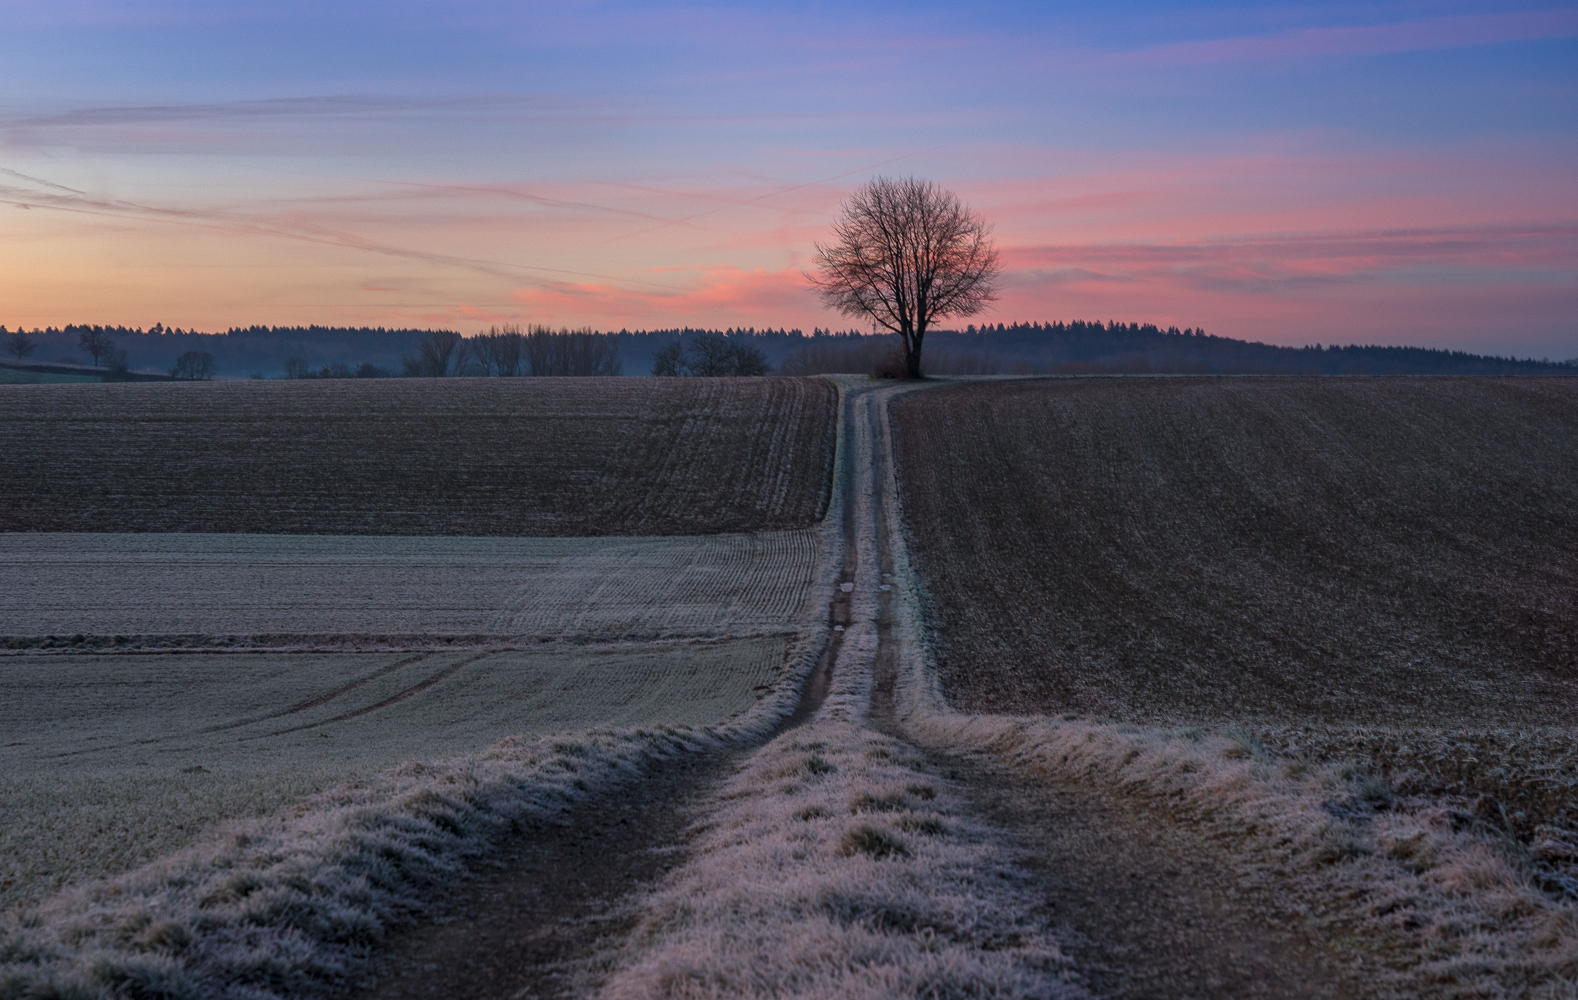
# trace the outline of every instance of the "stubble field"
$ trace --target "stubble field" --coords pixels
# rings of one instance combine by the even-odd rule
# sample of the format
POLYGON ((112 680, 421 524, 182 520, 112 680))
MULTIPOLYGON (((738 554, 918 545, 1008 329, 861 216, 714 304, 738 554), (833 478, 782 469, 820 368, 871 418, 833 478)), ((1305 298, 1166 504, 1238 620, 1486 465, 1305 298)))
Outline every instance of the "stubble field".
POLYGON ((247 532, 273 534, 510 536, 669 535, 804 528, 816 523, 827 505, 836 394, 830 382, 814 379, 428 379, 8 387, 0 396, 0 422, 7 426, 7 486, 0 494, 0 532, 247 532))

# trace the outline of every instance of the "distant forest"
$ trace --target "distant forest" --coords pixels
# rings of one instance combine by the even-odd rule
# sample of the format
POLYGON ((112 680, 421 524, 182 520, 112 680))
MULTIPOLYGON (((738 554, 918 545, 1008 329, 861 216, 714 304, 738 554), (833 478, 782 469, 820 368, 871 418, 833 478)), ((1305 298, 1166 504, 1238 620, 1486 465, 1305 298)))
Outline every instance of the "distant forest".
MULTIPOLYGON (((932 330, 926 337, 926 370, 934 374, 1313 374, 1578 375, 1578 358, 1562 361, 1519 359, 1426 348, 1352 344, 1287 347, 1216 336, 1199 329, 1116 322, 1060 321, 969 326, 962 330, 932 330)), ((218 378, 391 376, 411 370, 403 361, 417 355, 423 339, 453 331, 315 326, 299 327, 236 327, 219 334, 168 328, 70 326, 26 331, 35 346, 27 358, 0 357, 7 365, 58 370, 93 365, 79 347, 84 332, 96 330, 124 353, 129 370, 168 377, 183 355, 195 351, 210 355, 218 378)), ((708 336, 722 336, 743 350, 755 348, 773 371, 789 374, 828 372, 868 373, 881 364, 894 338, 855 331, 737 328, 718 330, 677 328, 653 330, 575 331, 605 340, 615 350, 616 369, 627 375, 648 375, 659 356, 708 336)), ((12 332, 0 326, 0 339, 12 332)))

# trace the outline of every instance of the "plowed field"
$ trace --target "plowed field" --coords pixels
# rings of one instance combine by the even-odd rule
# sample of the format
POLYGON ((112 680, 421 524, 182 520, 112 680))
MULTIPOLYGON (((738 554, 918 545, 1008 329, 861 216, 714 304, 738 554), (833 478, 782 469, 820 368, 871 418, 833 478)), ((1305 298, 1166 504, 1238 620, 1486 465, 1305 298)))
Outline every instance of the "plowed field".
POLYGON ((1578 723, 1578 379, 1150 379, 1126 378, 976 384, 919 393, 897 400, 892 409, 901 501, 926 591, 926 608, 946 693, 967 710, 1025 713, 1079 712, 1136 721, 1311 726, 1524 728, 1578 723))
POLYGON ((0 910, 44 896, 61 885, 129 869, 210 834, 227 820, 267 814, 317 790, 409 760, 470 754, 507 735, 569 731, 598 726, 713 723, 752 706, 765 688, 782 681, 787 640, 764 638, 721 643, 615 646, 552 653, 278 654, 19 656, 0 661, 0 802, 0 910))
POLYGON ((416 379, 0 387, 0 421, 7 429, 6 474, 0 488, 0 532, 246 532, 272 534, 547 536, 695 534, 808 527, 819 519, 827 503, 836 420, 834 387, 821 379, 416 379))

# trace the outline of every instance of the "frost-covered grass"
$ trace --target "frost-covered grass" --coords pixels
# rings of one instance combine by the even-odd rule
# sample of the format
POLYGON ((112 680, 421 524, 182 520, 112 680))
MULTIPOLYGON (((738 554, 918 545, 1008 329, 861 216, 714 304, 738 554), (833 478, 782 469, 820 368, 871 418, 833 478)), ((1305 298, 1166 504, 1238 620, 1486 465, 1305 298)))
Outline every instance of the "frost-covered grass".
POLYGON ((709 725, 751 709, 767 691, 791 685, 785 638, 582 648, 568 651, 406 654, 142 654, 11 657, 0 661, 0 728, 8 737, 0 753, 0 909, 36 902, 69 883, 122 873, 212 835, 230 821, 267 815, 305 796, 354 778, 365 780, 403 761, 471 754, 505 736, 637 725, 709 725))
MULTIPOLYGON (((921 625, 920 588, 900 531, 891 535, 898 618, 899 712, 906 735, 946 751, 988 751, 1017 766, 1028 780, 1080 781, 1144 803, 1163 822, 1182 822, 1209 832, 1240 861, 1245 875, 1278 886, 1316 921, 1373 951, 1392 969, 1388 987, 1399 997, 1570 998, 1578 994, 1578 879, 1563 884, 1535 871, 1535 863, 1578 862, 1578 836, 1550 829, 1532 851, 1435 795, 1409 795, 1406 775, 1392 782, 1351 763, 1320 761, 1268 749, 1245 730, 1102 723, 1081 718, 1016 717, 960 714, 945 701, 921 625), (1556 891, 1541 891, 1536 877, 1556 891)), ((875 460, 869 465, 887 479, 889 499, 896 496, 891 465, 875 460)), ((889 500, 888 523, 901 524, 897 504, 889 500)))
MULTIPOLYGON (((761 998, 1084 997, 1048 927, 1035 916, 1037 902, 993 831, 962 813, 955 790, 928 774, 914 749, 873 729, 867 717, 878 644, 875 621, 879 577, 868 531, 859 540, 861 565, 852 599, 853 624, 845 631, 829 694, 817 716, 752 755, 724 787, 695 833, 690 860, 641 904, 642 923, 600 987, 604 1000, 761 998)), ((867 515, 861 467, 865 455, 854 455, 855 482, 834 495, 852 498, 867 515)), ((842 559, 843 535, 829 531, 830 563, 842 559)), ((842 523, 841 499, 829 515, 830 529, 842 523)))
POLYGON ((491 634, 633 638, 741 634, 793 625, 802 614, 818 553, 818 530, 683 537, 515 538, 209 534, 0 533, 0 637, 327 634, 491 634))
POLYGON ((518 820, 551 816, 568 804, 635 777, 639 766, 653 759, 719 742, 720 732, 665 726, 647 729, 609 730, 570 737, 511 738, 478 755, 433 763, 410 763, 371 778, 344 783, 273 816, 235 825, 226 837, 206 841, 131 873, 71 890, 34 909, 8 914, 0 925, 0 998, 17 1000, 41 997, 230 998, 249 1000, 317 992, 350 976, 389 930, 419 912, 427 895, 518 820))
POLYGON ((728 785, 693 846, 693 861, 648 902, 633 945, 645 952, 605 983, 601 996, 609 1000, 748 998, 1022 998, 1083 996, 1046 925, 1029 916, 1037 905, 986 831, 961 814, 950 789, 919 771, 913 749, 846 720, 823 720, 793 731, 756 754, 728 785))
POLYGON ((868 620, 848 630, 829 697, 816 717, 753 754, 719 793, 717 804, 697 830, 690 861, 642 905, 643 917, 624 962, 601 987, 604 1000, 763 998, 1072 998, 1085 996, 1047 925, 1033 915, 1038 903, 991 830, 961 813, 959 800, 949 786, 926 773, 914 748, 875 732, 866 722, 876 638, 868 598, 857 601, 856 617, 868 620))
POLYGON ((206 836, 186 848, 119 876, 87 883, 0 918, 0 1000, 113 996, 253 1000, 318 993, 355 975, 391 928, 416 920, 435 891, 520 820, 551 817, 573 802, 612 792, 656 760, 763 735, 789 710, 826 629, 790 647, 781 683, 752 708, 722 723, 703 727, 667 724, 546 736, 510 736, 479 752, 437 761, 412 761, 370 776, 348 780, 260 818, 229 823, 222 836, 206 836))
MULTIPOLYGON (((470 541, 467 553, 429 546, 419 573, 390 541, 295 540, 292 552, 232 535, 243 569, 150 551, 140 565, 78 539, 77 569, 107 603, 96 612, 165 615, 150 630, 211 636, 240 632, 379 633, 376 618, 443 631, 449 613, 483 627, 583 641, 652 634, 717 636, 717 641, 591 646, 548 653, 475 649, 336 659, 255 654, 163 656, 140 678, 127 675, 136 653, 81 657, 55 651, 6 657, 0 669, 30 671, 56 694, 19 700, 6 723, 55 740, 29 749, 33 783, 11 796, 44 811, 51 781, 64 804, 79 779, 100 812, 59 818, 53 833, 25 815, 7 834, 31 827, 34 847, 53 839, 51 863, 81 864, 72 879, 112 872, 0 915, 0 1000, 116 996, 252 1000, 319 993, 352 978, 392 928, 418 920, 435 893, 519 821, 551 817, 573 802, 615 793, 657 759, 764 737, 788 712, 830 628, 805 606, 810 583, 829 591, 838 556, 802 532, 742 536, 532 542, 552 563, 509 578, 511 540, 470 541), (210 698, 200 676, 156 676, 183 663, 199 674, 250 663, 266 674, 244 695, 220 676, 210 698), (72 844, 114 848, 146 834, 154 845, 83 861, 72 844), (239 625, 217 628, 202 595, 226 591, 215 605, 239 625), (97 684, 60 685, 73 665, 97 673, 97 684), (596 729, 548 736, 530 732, 593 724, 596 729), (272 595, 295 588, 296 600, 284 610, 272 595), (93 576, 95 550, 116 564, 93 576), (38 707, 57 709, 44 726, 38 707)), ((765 526, 801 523, 823 503, 827 430, 814 406, 760 434, 705 386, 709 406, 674 425, 708 422, 750 440, 751 475, 738 475, 710 444, 688 459, 695 433, 669 450, 655 479, 653 449, 622 440, 616 470, 633 471, 634 485, 568 470, 579 495, 624 509, 623 520, 590 517, 596 531, 650 524, 694 530, 735 499, 766 517, 765 526)), ((349 489, 359 502, 341 511, 358 529, 423 526, 452 507, 452 483, 403 467, 395 471, 446 502, 425 506, 397 493, 349 489)), ((229 499, 182 486, 193 528, 209 513, 296 516, 305 511, 241 488, 229 499)), ((827 393, 825 385, 774 382, 765 393, 779 410, 827 393)), ((28 597, 27 614, 48 615, 59 601, 86 617, 69 577, 50 595, 28 597)), ((538 489, 514 507, 567 507, 538 489)), ((108 633, 103 624, 57 627, 55 633, 108 633)), ((217 460, 228 474, 241 451, 222 447, 217 460)), ((448 528, 476 521, 468 508, 448 528)), ((424 437, 423 449, 454 459, 424 437)), ((163 503, 149 493, 143 515, 163 503)))
MULTIPOLYGON (((1032 777, 1083 781, 1141 801, 1160 817, 1208 831, 1238 857, 1244 873, 1280 885, 1311 913, 1346 937, 1365 941, 1393 971, 1390 987, 1400 996, 1564 998, 1578 995, 1578 910, 1571 897, 1543 892, 1530 881, 1530 855, 1465 813, 1430 796, 1408 796, 1359 769, 1273 754, 1246 735, 1058 720, 936 714, 912 717, 908 730, 933 747, 993 752, 1032 777)), ((1545 842, 1543 849, 1574 856, 1575 845, 1559 840, 1545 842)))

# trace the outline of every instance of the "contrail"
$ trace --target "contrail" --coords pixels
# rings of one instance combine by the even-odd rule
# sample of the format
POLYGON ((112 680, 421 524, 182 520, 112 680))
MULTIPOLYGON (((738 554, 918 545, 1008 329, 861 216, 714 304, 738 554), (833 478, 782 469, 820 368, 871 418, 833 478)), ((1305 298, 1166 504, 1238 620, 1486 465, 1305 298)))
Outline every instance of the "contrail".
POLYGON ((674 286, 592 272, 518 264, 413 250, 376 241, 351 233, 290 228, 196 210, 160 208, 120 200, 110 201, 95 199, 81 191, 1 167, 1 173, 68 193, 71 197, 34 192, 0 184, 0 196, 20 208, 48 210, 117 218, 138 218, 142 220, 254 234, 338 247, 464 269, 512 280, 522 280, 524 271, 625 284, 635 284, 679 294, 684 290, 674 286))
POLYGON ((0 172, 32 183, 78 195, 86 195, 84 192, 28 175, 6 168, 0 167, 0 172))

